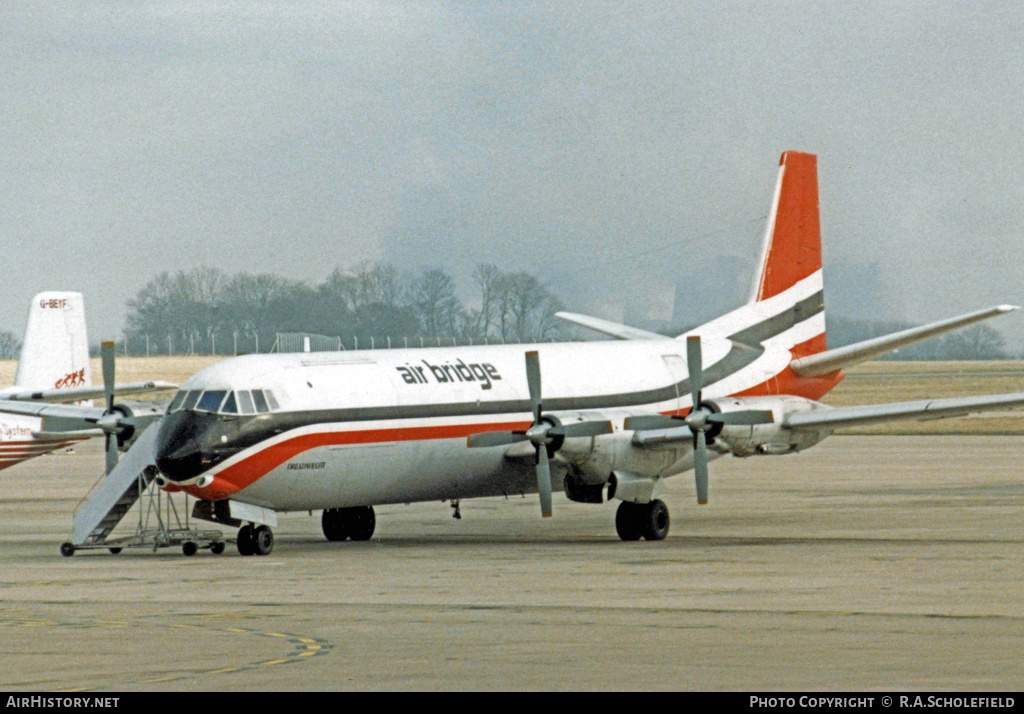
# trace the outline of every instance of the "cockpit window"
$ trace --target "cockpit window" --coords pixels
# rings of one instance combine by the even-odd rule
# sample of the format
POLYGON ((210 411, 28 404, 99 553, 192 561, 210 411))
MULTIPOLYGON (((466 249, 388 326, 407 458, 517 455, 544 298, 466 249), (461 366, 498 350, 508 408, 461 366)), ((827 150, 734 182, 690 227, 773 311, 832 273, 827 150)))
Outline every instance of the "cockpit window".
POLYGON ((268 390, 239 390, 235 391, 221 390, 191 390, 187 391, 178 391, 168 406, 167 413, 188 409, 226 414, 255 414, 279 410, 279 405, 273 394, 268 390))
POLYGON ((195 407, 197 411, 217 412, 225 398, 227 393, 225 390, 210 390, 204 392, 195 407))
POLYGON ((237 392, 239 411, 243 414, 252 414, 256 412, 249 392, 244 390, 237 392))
POLYGON ((195 405, 202 393, 202 390, 192 390, 187 393, 186 397, 180 406, 181 409, 192 409, 195 405))
POLYGON ((175 411, 179 409, 181 404, 184 400, 187 394, 187 391, 178 391, 170 403, 166 412, 170 413, 175 411))
POLYGON ((262 390, 253 390, 252 395, 255 406, 258 413, 265 413, 270 411, 262 390))
POLYGON ((229 392, 226 400, 220 409, 221 413, 230 414, 236 414, 238 411, 234 392, 229 392))

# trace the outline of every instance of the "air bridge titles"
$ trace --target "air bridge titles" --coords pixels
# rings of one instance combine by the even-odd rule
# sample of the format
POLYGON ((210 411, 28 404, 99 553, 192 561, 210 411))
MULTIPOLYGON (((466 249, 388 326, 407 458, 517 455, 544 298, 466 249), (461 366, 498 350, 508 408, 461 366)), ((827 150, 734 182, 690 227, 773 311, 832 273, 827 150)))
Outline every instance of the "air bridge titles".
POLYGON ((396 367, 406 384, 426 384, 434 382, 441 384, 447 384, 463 382, 479 382, 481 390, 488 390, 492 388, 492 383, 502 378, 494 365, 487 363, 466 363, 460 359, 441 364, 431 364, 425 360, 421 360, 422 365, 412 364, 396 367))

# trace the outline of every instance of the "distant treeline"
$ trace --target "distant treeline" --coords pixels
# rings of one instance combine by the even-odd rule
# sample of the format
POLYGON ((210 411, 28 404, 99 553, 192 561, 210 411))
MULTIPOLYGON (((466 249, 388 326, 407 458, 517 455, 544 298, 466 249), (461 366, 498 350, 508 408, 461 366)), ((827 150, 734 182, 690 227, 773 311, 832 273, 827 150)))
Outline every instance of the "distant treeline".
MULTIPOLYGON (((223 354, 266 352, 274 348, 278 333, 312 333, 338 338, 345 349, 455 344, 512 343, 571 339, 585 333, 553 316, 562 306, 558 298, 534 276, 525 272, 503 272, 493 265, 479 265, 474 272, 469 306, 458 298, 454 280, 442 269, 427 269, 414 276, 399 271, 389 263, 364 264, 348 270, 336 269, 317 286, 269 274, 227 274, 213 267, 158 274, 129 302, 124 337, 118 346, 129 354, 223 354)), ((886 359, 921 360, 983 360, 1012 358, 999 331, 983 322, 891 353, 886 359)), ((827 319, 828 347, 838 347, 913 327, 911 323, 873 320, 855 320, 829 313, 827 319)), ((18 336, 0 330, 0 359, 16 358, 20 348, 18 336)), ((687 329, 681 326, 660 329, 666 334, 679 335, 687 329)))
POLYGON ((157 275, 129 302, 123 339, 131 354, 266 352, 273 348, 278 333, 309 333, 341 337, 345 348, 430 343, 532 342, 564 338, 562 322, 553 315, 562 308, 557 298, 534 276, 524 272, 506 273, 491 265, 479 265, 473 274, 474 298, 472 307, 460 301, 453 278, 441 269, 427 269, 416 275, 403 274, 390 264, 375 263, 348 270, 336 269, 321 283, 314 285, 269 274, 227 274, 213 267, 157 275))

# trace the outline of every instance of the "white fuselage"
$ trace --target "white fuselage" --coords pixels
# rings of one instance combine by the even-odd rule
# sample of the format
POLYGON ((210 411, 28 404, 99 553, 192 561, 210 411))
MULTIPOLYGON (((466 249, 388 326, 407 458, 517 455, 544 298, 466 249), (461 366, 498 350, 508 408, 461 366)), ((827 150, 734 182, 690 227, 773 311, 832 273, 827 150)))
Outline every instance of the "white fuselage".
MULTIPOLYGON (((658 479, 692 467, 689 443, 658 451, 622 448, 628 440, 622 421, 633 414, 686 414, 691 404, 683 339, 512 345, 244 356, 232 358, 200 371, 181 386, 181 390, 268 390, 279 407, 268 414, 240 418, 266 422, 264 436, 204 471, 203 487, 196 478, 182 484, 193 496, 212 500, 225 497, 283 511, 526 493, 537 489, 532 455, 506 447, 467 448, 467 436, 481 432, 526 430, 533 421, 524 356, 530 349, 539 352, 543 413, 565 421, 580 417, 609 419, 618 435, 569 440, 556 460, 563 468, 585 459, 590 469, 621 469, 658 479)), ((772 314, 741 309, 703 328, 704 398, 743 394, 774 394, 776 378, 792 359, 788 347, 823 331, 822 316, 773 331, 772 314), (770 332, 756 335, 755 345, 780 342, 780 350, 739 344, 722 336, 760 325, 770 332)))

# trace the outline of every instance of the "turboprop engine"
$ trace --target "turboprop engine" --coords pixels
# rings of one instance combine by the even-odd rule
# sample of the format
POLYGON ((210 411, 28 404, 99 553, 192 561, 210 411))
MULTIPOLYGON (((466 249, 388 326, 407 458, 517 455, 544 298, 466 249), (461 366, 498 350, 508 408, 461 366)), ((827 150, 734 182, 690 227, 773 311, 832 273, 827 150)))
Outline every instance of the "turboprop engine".
POLYGON ((719 414, 756 411, 772 413, 771 422, 747 423, 720 423, 707 432, 709 447, 721 453, 730 453, 741 458, 756 455, 775 455, 798 452, 818 443, 829 432, 790 429, 784 426, 787 416, 794 413, 828 408, 818 402, 794 396, 713 399, 705 401, 704 405, 719 414))
POLYGON ((687 363, 693 408, 686 416, 641 415, 627 419, 624 428, 634 430, 633 444, 641 448, 654 449, 692 439, 692 459, 698 504, 708 503, 708 449, 712 448, 719 453, 732 453, 738 456, 787 453, 807 448, 828 434, 827 430, 811 430, 802 434, 786 427, 787 415, 797 412, 829 408, 824 405, 804 398, 793 396, 703 399, 702 393, 704 380, 702 350, 699 335, 687 336, 687 363))

